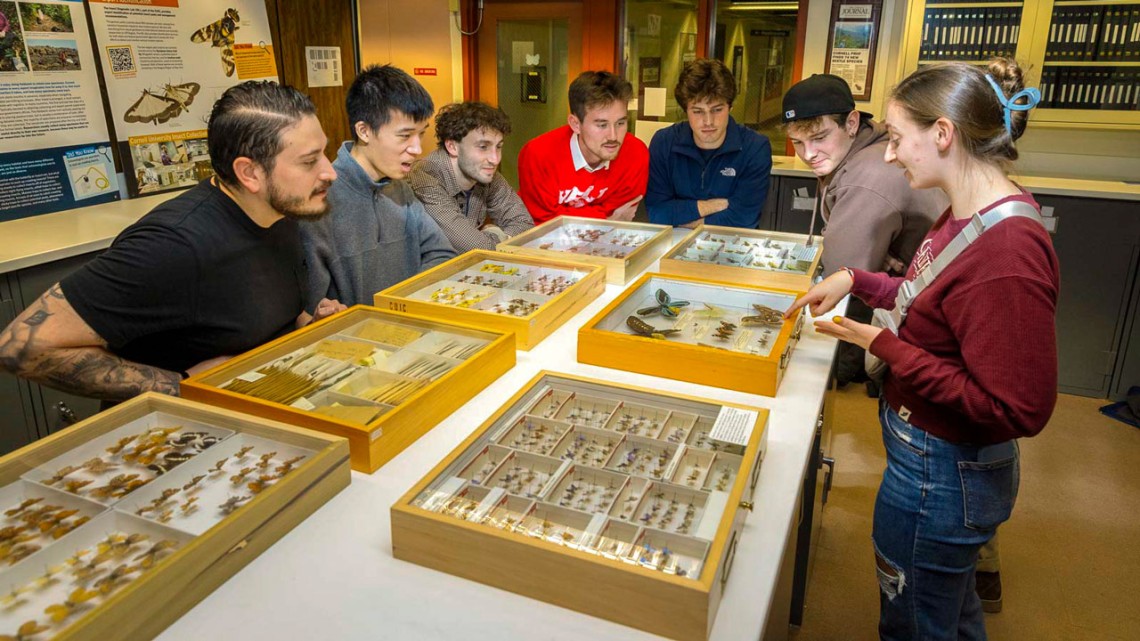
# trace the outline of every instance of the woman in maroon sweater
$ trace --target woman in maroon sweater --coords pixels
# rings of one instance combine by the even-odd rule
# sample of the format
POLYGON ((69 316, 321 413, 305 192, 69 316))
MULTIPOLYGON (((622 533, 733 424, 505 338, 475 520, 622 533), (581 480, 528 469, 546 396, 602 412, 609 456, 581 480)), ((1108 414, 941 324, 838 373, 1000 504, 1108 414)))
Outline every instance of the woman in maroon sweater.
MULTIPOLYGON (((840 317, 815 321, 816 330, 863 347, 889 365, 879 409, 888 461, 876 501, 873 536, 881 594, 880 636, 885 639, 986 639, 981 604, 974 588, 977 553, 1011 513, 1020 477, 1016 438, 1038 434, 1050 418, 1056 399, 1057 375, 1055 315, 1060 269, 1048 234, 1038 220, 1013 216, 988 229, 947 266, 912 303, 898 334, 840 317)), ((1012 60, 994 60, 987 70, 962 63, 923 68, 902 81, 892 92, 887 110, 890 141, 884 158, 903 167, 913 188, 941 187, 952 204, 927 234, 904 279, 852 269, 840 270, 811 289, 787 313, 807 305, 818 318, 849 293, 878 308, 892 308, 901 283, 921 273, 974 216, 1012 199, 1038 206, 1031 196, 1007 178, 1006 171, 1017 158, 1014 142, 1025 130, 1028 109, 1037 103, 1037 91, 1024 89, 1021 71, 1012 60)))

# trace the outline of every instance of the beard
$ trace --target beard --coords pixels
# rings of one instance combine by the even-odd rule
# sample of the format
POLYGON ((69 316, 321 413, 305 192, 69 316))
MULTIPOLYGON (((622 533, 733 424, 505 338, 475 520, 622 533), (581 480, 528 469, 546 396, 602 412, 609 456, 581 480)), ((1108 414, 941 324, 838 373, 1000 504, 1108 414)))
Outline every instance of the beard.
POLYGON ((274 181, 270 181, 268 188, 268 201, 271 207, 284 217, 294 220, 303 220, 316 221, 328 214, 329 208, 327 198, 314 204, 307 204, 314 195, 329 188, 332 183, 325 183, 307 197, 299 196, 285 196, 274 181))
POLYGON ((494 179, 495 174, 493 173, 489 177, 484 175, 480 170, 483 162, 476 160, 474 161, 460 157, 458 161, 458 167, 461 174, 467 179, 474 182, 486 185, 491 183, 494 179))

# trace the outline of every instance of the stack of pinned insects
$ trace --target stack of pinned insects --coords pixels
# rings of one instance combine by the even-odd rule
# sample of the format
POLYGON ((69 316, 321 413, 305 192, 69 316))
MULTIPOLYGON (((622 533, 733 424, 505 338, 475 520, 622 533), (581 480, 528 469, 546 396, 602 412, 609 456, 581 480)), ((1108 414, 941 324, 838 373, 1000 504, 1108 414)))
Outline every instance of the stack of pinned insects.
POLYGON ((222 386, 223 389, 273 402, 288 405, 303 397, 312 395, 339 383, 357 370, 351 362, 333 359, 318 354, 316 350, 301 348, 255 371, 258 377, 239 377, 222 386))

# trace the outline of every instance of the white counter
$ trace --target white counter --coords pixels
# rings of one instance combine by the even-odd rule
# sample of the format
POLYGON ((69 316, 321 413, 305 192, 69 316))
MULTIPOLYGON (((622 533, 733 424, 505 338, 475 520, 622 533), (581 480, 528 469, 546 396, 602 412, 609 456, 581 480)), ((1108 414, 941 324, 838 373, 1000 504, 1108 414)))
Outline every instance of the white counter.
MULTIPOLYGON (((608 284, 605 293, 531 352, 518 352, 518 365, 373 475, 354 473, 351 485, 161 634, 162 641, 216 639, 386 639, 411 640, 448 639, 502 641, 518 639, 617 640, 659 639, 653 635, 392 558, 389 507, 542 368, 770 409, 769 444, 754 499, 755 511, 748 516, 712 635, 717 640, 755 640, 764 628, 788 533, 798 523, 798 495, 837 342, 806 326, 775 399, 576 363, 577 329, 625 288, 608 284)), ((788 611, 770 613, 787 621, 788 611)))

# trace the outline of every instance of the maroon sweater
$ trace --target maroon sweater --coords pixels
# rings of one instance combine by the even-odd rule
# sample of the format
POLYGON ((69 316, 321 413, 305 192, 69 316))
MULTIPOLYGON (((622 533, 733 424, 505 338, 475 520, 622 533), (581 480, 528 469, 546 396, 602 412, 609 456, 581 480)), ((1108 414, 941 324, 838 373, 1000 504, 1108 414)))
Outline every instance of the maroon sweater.
MULTIPOLYGON (((884 330, 870 345, 870 351, 891 366, 883 388, 886 401, 897 411, 909 410, 910 423, 946 440, 959 443, 990 444, 1039 433, 1051 416, 1057 396, 1057 360, 1055 330, 1055 312, 1059 286, 1059 265, 1048 234, 1039 223, 1020 217, 1006 220, 988 230, 965 250, 914 300, 898 336, 884 330)), ((856 270, 852 293, 873 307, 892 308, 902 278, 856 270)), ((929 264, 970 220, 955 220, 947 209, 927 235, 905 276, 913 279, 917 266, 929 264)), ((1009 199, 1020 199, 1040 209, 1028 192, 990 204, 980 214, 1009 199)))

